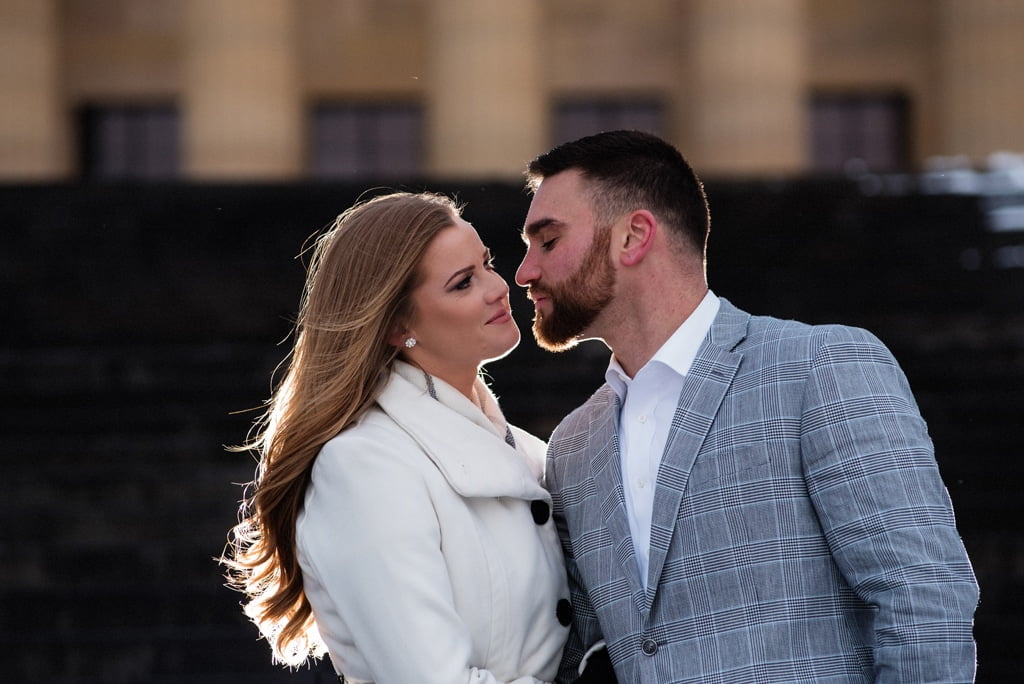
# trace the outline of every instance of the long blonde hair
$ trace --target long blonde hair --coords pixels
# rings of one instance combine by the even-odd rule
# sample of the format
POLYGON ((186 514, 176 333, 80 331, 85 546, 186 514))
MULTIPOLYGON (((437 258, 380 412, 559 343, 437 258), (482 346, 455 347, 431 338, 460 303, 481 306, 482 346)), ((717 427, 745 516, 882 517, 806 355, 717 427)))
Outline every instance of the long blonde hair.
POLYGON ((308 272, 295 331, 295 341, 283 376, 258 423, 255 437, 241 449, 254 451, 260 457, 254 481, 247 486, 237 525, 231 531, 228 548, 220 560, 228 567, 229 583, 249 596, 245 610, 271 644, 275 661, 294 666, 324 652, 296 558, 295 528, 315 459, 322 445, 354 422, 372 405, 399 351, 387 340, 411 315, 410 295, 417 283, 419 263, 431 240, 458 217, 460 209, 450 198, 432 194, 392 193, 358 203, 339 216, 329 230, 317 239, 308 272))

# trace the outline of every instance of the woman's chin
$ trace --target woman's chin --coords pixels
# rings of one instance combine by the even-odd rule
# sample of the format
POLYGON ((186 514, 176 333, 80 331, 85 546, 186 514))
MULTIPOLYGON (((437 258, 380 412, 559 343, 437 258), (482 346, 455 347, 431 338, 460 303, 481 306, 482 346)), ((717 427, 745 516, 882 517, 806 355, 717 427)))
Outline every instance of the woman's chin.
POLYGON ((518 347, 520 340, 519 334, 517 335, 515 341, 508 345, 506 347, 503 351, 499 351, 494 355, 484 359, 481 363, 481 366, 488 363, 499 360, 505 357, 518 347))

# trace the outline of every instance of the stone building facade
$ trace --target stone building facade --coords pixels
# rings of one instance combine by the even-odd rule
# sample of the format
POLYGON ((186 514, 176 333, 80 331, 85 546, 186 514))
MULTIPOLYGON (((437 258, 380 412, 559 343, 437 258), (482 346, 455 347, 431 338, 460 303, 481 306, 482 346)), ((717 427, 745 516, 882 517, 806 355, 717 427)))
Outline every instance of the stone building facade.
POLYGON ((841 171, 852 158, 877 168, 920 169, 933 157, 956 157, 979 167, 997 150, 1024 151, 1024 90, 1018 84, 1024 65, 1024 0, 515 0, 0 0, 0 37, 6 57, 0 65, 0 181, 57 181, 94 178, 306 180, 312 178, 426 177, 436 179, 513 179, 525 160, 562 139, 614 126, 649 128, 675 141, 704 174, 738 177, 841 171))

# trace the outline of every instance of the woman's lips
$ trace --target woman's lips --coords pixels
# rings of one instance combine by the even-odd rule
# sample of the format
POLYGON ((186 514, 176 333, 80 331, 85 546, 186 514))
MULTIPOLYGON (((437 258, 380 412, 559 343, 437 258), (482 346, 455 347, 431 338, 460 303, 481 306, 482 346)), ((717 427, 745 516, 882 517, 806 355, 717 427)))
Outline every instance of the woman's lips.
POLYGON ((503 310, 497 314, 487 321, 487 324, 498 324, 507 322, 511 320, 511 313, 507 310, 503 310))

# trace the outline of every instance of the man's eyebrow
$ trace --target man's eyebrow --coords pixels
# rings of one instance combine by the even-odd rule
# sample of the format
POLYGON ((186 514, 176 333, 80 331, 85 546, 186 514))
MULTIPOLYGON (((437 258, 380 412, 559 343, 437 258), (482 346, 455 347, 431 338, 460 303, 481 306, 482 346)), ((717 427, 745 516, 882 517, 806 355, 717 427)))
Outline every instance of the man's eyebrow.
POLYGON ((561 222, 554 218, 550 217, 546 217, 534 221, 526 225, 521 233, 524 240, 534 236, 541 231, 546 228, 553 225, 560 225, 561 222))

